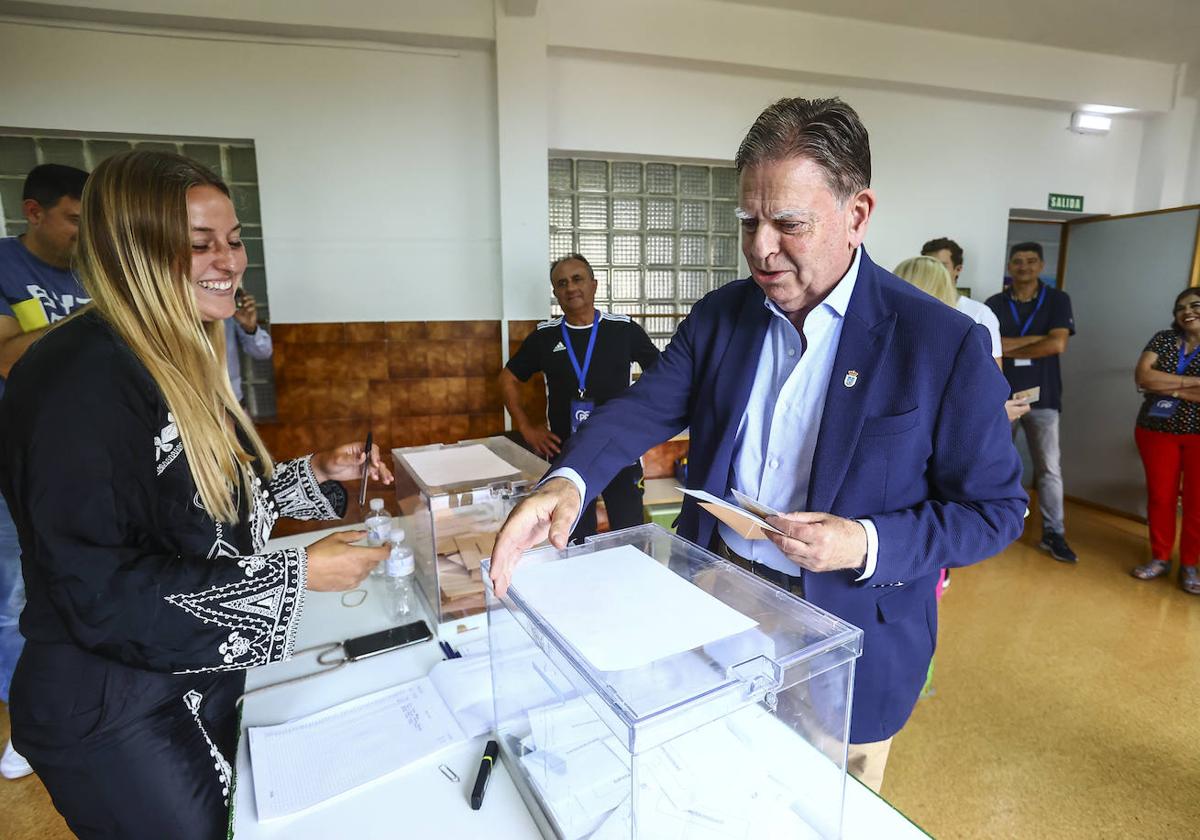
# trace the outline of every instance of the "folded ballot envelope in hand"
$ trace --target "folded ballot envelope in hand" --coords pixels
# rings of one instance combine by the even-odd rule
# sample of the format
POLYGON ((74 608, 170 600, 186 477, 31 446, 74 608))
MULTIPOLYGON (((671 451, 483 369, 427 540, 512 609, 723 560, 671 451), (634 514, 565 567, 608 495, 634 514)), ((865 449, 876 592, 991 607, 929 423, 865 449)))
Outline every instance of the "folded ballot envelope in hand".
POLYGON ((699 506, 711 514, 744 538, 750 540, 767 540, 766 532, 782 533, 764 520, 760 513, 768 515, 774 513, 771 509, 755 502, 740 494, 738 496, 741 506, 730 503, 704 491, 678 488, 682 492, 699 500, 699 506), (752 503, 756 509, 749 508, 752 503))

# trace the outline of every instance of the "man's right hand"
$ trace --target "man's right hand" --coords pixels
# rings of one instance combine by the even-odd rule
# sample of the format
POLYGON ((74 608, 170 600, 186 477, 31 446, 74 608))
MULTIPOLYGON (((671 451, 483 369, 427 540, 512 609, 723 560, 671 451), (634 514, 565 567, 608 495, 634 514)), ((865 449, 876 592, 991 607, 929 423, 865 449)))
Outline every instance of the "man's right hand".
POLYGON ((579 492, 572 480, 556 478, 548 481, 525 499, 511 512, 496 539, 490 562, 490 575, 498 598, 506 593, 516 565, 523 552, 549 537, 551 543, 560 550, 565 548, 581 506, 579 492))
POLYGON ((532 424, 519 428, 520 433, 533 450, 539 455, 547 460, 551 460, 559 454, 562 442, 560 438, 546 427, 532 424))
POLYGON ((368 532, 360 530, 339 531, 311 544, 307 549, 307 589, 315 591, 342 591, 354 589, 366 578, 371 569, 387 558, 390 548, 386 546, 374 547, 349 545, 366 537, 368 532))

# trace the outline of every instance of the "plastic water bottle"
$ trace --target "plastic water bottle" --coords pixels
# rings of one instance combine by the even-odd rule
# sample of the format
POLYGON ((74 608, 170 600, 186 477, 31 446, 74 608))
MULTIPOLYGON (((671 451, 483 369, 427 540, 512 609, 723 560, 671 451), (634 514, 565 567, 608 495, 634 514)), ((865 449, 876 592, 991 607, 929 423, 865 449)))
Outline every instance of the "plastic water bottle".
POLYGON ((384 509, 384 500, 380 498, 372 498, 370 502, 370 513, 365 520, 364 524, 368 532, 367 541, 370 546, 384 546, 388 541, 389 535, 392 525, 391 514, 384 509))
POLYGON ((389 555, 384 564, 385 609, 392 620, 399 620, 411 614, 414 610, 413 576, 415 569, 414 555, 412 549, 403 544, 405 534, 402 529, 396 528, 391 530, 388 537, 391 547, 389 555))

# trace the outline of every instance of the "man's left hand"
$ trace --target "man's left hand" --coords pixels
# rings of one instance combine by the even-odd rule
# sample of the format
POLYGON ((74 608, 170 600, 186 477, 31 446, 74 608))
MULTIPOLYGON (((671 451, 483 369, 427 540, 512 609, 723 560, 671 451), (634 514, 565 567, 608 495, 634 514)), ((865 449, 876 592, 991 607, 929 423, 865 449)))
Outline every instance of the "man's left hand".
MULTIPOLYGON (((366 457, 362 442, 353 442, 328 450, 315 453, 311 462, 314 474, 320 483, 327 480, 352 481, 361 479, 363 462, 366 457)), ((388 484, 392 483, 393 475, 381 459, 379 446, 372 443, 368 473, 370 479, 388 484)))
POLYGON ((861 570, 866 562, 867 542, 866 530, 859 522, 825 513, 807 512, 794 512, 765 518, 768 523, 782 531, 783 535, 765 531, 766 536, 791 560, 808 571, 823 572, 845 569, 861 570))
POLYGON ((253 334, 256 332, 258 323, 257 316, 256 299, 251 295, 247 293, 242 295, 233 316, 237 322, 247 334, 253 334))

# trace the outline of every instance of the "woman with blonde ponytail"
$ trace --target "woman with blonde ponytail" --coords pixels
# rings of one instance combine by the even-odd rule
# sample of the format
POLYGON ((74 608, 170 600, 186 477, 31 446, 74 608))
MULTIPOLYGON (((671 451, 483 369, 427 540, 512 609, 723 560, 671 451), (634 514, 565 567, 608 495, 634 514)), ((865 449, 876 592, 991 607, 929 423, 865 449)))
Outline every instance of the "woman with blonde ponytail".
POLYGON ((349 545, 363 534, 349 531, 299 549, 264 553, 264 545, 277 518, 332 519, 344 515, 345 493, 337 481, 356 478, 368 456, 373 478, 392 480, 378 453, 353 444, 276 465, 233 394, 224 363, 223 328, 247 262, 228 188, 206 168, 178 155, 135 151, 111 157, 97 167, 83 193, 77 270, 94 304, 51 330, 28 350, 9 376, 0 412, 0 483, 18 528, 28 600, 20 624, 27 643, 14 675, 10 707, 13 743, 34 767, 72 831, 84 838, 212 838, 225 836, 237 732, 235 699, 243 692, 245 668, 290 657, 306 590, 354 588, 387 551, 349 545))

